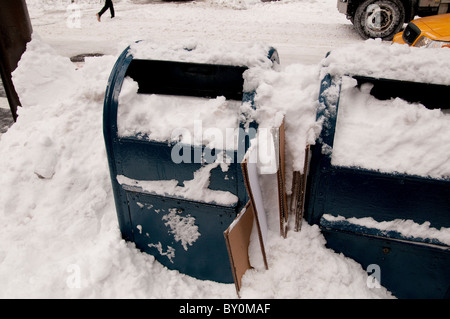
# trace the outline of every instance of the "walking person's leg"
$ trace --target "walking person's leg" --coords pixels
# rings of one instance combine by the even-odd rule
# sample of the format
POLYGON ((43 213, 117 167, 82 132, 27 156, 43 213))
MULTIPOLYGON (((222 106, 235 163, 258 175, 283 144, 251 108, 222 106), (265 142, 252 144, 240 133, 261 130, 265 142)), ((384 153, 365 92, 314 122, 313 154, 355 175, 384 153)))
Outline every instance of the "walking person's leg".
POLYGON ((112 0, 108 0, 106 1, 110 4, 109 5, 111 16, 111 18, 114 18, 115 16, 114 6, 113 5, 112 0))
POLYGON ((106 11, 110 6, 109 7, 109 2, 112 2, 110 1, 112 0, 107 1, 109 0, 106 1, 105 0, 105 5, 103 7, 96 15, 99 22, 100 22, 101 17, 106 11))

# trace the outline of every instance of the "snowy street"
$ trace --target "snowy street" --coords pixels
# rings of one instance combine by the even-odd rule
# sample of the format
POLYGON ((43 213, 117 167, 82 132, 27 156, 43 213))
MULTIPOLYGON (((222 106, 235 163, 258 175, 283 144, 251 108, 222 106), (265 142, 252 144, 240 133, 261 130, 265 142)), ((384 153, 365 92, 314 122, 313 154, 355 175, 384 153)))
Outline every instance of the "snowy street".
POLYGON ((97 22, 95 15, 102 5, 101 1, 80 1, 79 12, 67 10, 62 4, 56 10, 32 0, 27 1, 34 30, 58 51, 61 55, 70 56, 82 53, 92 53, 115 54, 127 43, 133 40, 171 41, 191 39, 232 43, 262 42, 274 46, 279 51, 283 65, 295 63, 318 63, 329 50, 351 43, 362 41, 353 29, 351 23, 337 11, 335 0, 262 2, 251 0, 211 0, 189 1, 138 0, 116 1, 115 7, 116 17, 110 20, 109 10, 103 15, 101 23, 97 22))

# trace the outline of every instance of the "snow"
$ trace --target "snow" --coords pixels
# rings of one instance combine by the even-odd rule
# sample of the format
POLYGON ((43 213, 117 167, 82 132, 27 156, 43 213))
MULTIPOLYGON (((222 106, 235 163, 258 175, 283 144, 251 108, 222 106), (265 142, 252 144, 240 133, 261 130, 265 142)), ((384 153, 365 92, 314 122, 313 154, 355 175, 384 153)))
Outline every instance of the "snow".
POLYGON ((432 51, 398 44, 387 45, 379 39, 371 39, 361 43, 354 43, 344 48, 338 48, 332 52, 327 58, 322 61, 323 68, 322 72, 338 76, 355 74, 378 78, 392 78, 400 80, 450 85, 450 73, 449 50, 439 50, 433 49, 432 51), (358 55, 353 53, 358 51, 358 55))
MULTIPOLYGON (((163 45, 183 42, 202 49, 203 43, 222 45, 249 44, 253 48, 274 46, 280 54, 281 68, 277 70, 261 68, 247 75, 250 82, 256 89, 257 110, 247 109, 248 115, 257 120, 261 127, 274 128, 284 115, 286 123, 286 167, 289 186, 292 170, 303 170, 304 146, 314 143, 322 126, 315 120, 321 65, 332 68, 334 74, 354 70, 365 64, 375 70, 379 67, 364 55, 373 49, 379 54, 391 50, 405 66, 417 56, 429 63, 429 73, 435 75, 435 80, 448 83, 450 50, 435 51, 436 59, 430 59, 421 51, 391 46, 385 42, 360 40, 345 17, 337 12, 334 0, 261 2, 213 0, 186 2, 172 2, 125 0, 115 2, 117 17, 110 20, 107 12, 99 24, 94 16, 103 3, 91 0, 76 1, 80 10, 67 12, 68 1, 47 1, 27 0, 34 31, 33 38, 13 75, 13 80, 23 105, 19 110, 19 119, 0 139, 0 189, 0 278, 2 298, 236 298, 234 285, 198 280, 163 267, 153 256, 138 251, 133 244, 122 240, 118 227, 102 131, 103 100, 108 77, 117 58, 124 48, 138 40, 147 39, 163 45), (82 66, 71 63, 68 57, 82 53, 103 53, 102 57, 88 58, 82 66), (326 53, 332 49, 339 50, 324 59, 326 53)), ((243 277, 242 298, 390 298, 394 297, 384 288, 370 288, 368 273, 358 263, 325 247, 325 240, 318 227, 304 223, 300 232, 289 231, 286 239, 279 236, 277 191, 271 175, 261 175, 261 188, 268 226, 266 251, 269 269, 251 269, 243 277)), ((182 220, 172 215, 166 217, 168 226, 187 249, 198 237, 192 219, 182 220)), ((194 179, 202 189, 207 185, 207 178, 194 179)), ((391 75, 403 74, 401 69, 394 69, 391 63, 391 75)), ((424 70, 418 78, 429 78, 424 70)), ((219 52, 216 58, 221 59, 225 56, 219 52)))
POLYGON ((354 87, 356 80, 350 80, 347 87, 342 90, 339 106, 332 158, 332 165, 360 167, 385 172, 393 172, 437 178, 450 178, 450 172, 450 114, 446 114, 439 109, 430 110, 418 103, 410 103, 398 98, 393 100, 381 101, 370 95, 371 84, 365 85, 359 89, 354 87))
POLYGON ((190 246, 202 235, 198 232, 198 228, 195 224, 195 218, 189 215, 189 214, 185 217, 179 215, 176 209, 169 209, 170 212, 162 217, 163 220, 166 221, 165 225, 170 227, 170 233, 174 234, 175 241, 181 241, 183 247, 187 252, 188 248, 188 244, 190 246))
POLYGON ((255 0, 207 0, 174 2, 158 0, 115 0, 116 17, 110 20, 108 11, 102 18, 102 22, 98 24, 95 15, 104 4, 100 1, 78 0, 80 7, 79 13, 68 13, 80 20, 80 28, 67 26, 66 6, 68 1, 62 0, 27 0, 34 30, 39 32, 46 42, 50 44, 63 56, 72 56, 82 53, 93 53, 116 54, 135 41, 142 40, 187 42, 191 39, 195 40, 220 41, 230 46, 241 43, 262 43, 276 47, 282 57, 282 62, 286 65, 293 63, 318 63, 330 49, 361 40, 345 17, 337 12, 335 0, 293 0, 262 3, 255 0))
POLYGON ((217 145, 228 145, 235 149, 234 141, 239 123, 241 101, 227 100, 223 95, 213 99, 181 96, 172 96, 157 94, 137 94, 138 85, 130 78, 125 78, 119 98, 118 115, 118 135, 124 137, 145 136, 145 139, 162 142, 178 142, 191 145, 206 145, 213 149, 217 145), (223 140, 216 140, 216 136, 222 136, 223 140), (162 117, 166 120, 161 121, 162 117))
MULTIPOLYGON (((214 162, 206 165, 194 172, 194 178, 183 182, 184 186, 177 186, 178 182, 177 180, 154 180, 150 181, 134 180, 121 175, 116 176, 118 181, 122 186, 136 187, 141 189, 141 191, 148 192, 154 194, 162 195, 186 199, 196 201, 227 206, 232 206, 236 204, 238 200, 238 198, 230 192, 217 190, 212 190, 208 188, 210 181, 210 171, 214 168, 219 166, 220 162, 214 162)), ((223 171, 227 170, 228 166, 225 164, 221 165, 223 171)))
POLYGON ((244 66, 252 68, 257 66, 269 68, 273 65, 266 57, 270 49, 270 47, 261 43, 250 44, 235 44, 231 47, 226 43, 222 41, 214 41, 207 43, 197 42, 194 38, 177 42, 164 44, 150 41, 139 41, 130 45, 130 53, 136 59, 145 59, 199 63, 244 66))

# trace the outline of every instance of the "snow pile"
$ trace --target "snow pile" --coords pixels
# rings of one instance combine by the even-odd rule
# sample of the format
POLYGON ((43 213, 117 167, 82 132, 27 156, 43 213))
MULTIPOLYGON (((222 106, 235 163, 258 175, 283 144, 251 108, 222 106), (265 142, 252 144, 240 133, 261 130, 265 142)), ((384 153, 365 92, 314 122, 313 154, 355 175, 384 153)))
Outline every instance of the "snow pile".
POLYGON ((20 62, 20 68, 24 70, 28 69, 32 69, 35 74, 40 76, 31 76, 26 72, 15 72, 13 80, 15 84, 16 90, 20 92, 21 101, 24 106, 45 105, 63 101, 68 96, 77 94, 78 88, 74 84, 79 82, 81 78, 79 72, 77 72, 70 60, 59 55, 50 47, 41 45, 42 41, 33 41, 27 44, 27 50, 32 52, 41 61, 52 61, 52 68, 48 67, 47 63, 38 63, 30 59, 22 59, 20 62), (58 79, 57 83, 54 79, 58 79))
POLYGON ((128 77, 124 81, 119 98, 118 115, 118 135, 122 137, 138 136, 150 140, 162 142, 179 142, 190 145, 205 145, 212 148, 217 145, 223 145, 226 141, 230 141, 229 145, 233 150, 236 146, 233 142, 238 129, 241 101, 227 100, 223 95, 213 99, 183 96, 172 96, 156 94, 137 94, 138 84, 128 77), (222 136, 224 141, 215 139, 217 135, 222 136))
MULTIPOLYGON (((192 145, 205 145, 211 148, 230 149, 236 149, 240 121, 244 121, 245 113, 252 112, 250 104, 232 100, 228 100, 223 96, 218 96, 214 99, 183 96, 170 96, 158 94, 138 94, 138 84, 130 78, 126 78, 122 86, 118 110, 118 132, 121 137, 135 136, 142 138, 163 142, 179 142, 192 145)), ((244 66, 248 69, 243 72, 244 84, 243 90, 249 92, 260 86, 259 79, 264 71, 279 66, 273 64, 268 58, 271 47, 261 44, 240 44, 231 46, 221 42, 213 42, 204 43, 191 39, 174 43, 170 42, 162 44, 151 41, 140 41, 130 45, 129 54, 133 55, 133 59, 145 59, 234 66, 244 66)))
MULTIPOLYGON (((320 124, 316 122, 316 109, 318 105, 317 99, 320 87, 319 82, 319 68, 315 66, 307 66, 299 64, 287 66, 281 73, 275 70, 268 70, 264 72, 258 85, 257 92, 255 99, 257 106, 256 110, 252 116, 259 123, 261 127, 277 127, 281 124, 281 120, 284 116, 285 124, 286 154, 286 163, 288 171, 299 171, 303 174, 305 153, 305 146, 315 144, 316 139, 320 132, 321 128, 320 124)), ((288 181, 287 185, 291 185, 290 176, 288 173, 288 181)))
POLYGON ((359 89, 350 84, 357 81, 348 79, 350 83, 343 85, 338 113, 332 158, 332 164, 339 166, 352 166, 378 170, 382 172, 393 172, 437 178, 450 178, 450 115, 443 112, 439 109, 430 110, 417 103, 410 103, 398 98, 391 100, 381 101, 370 95, 371 84, 364 85, 359 89))
POLYGON ((279 235, 279 228, 273 227, 279 223, 278 216, 272 213, 278 210, 275 206, 279 204, 273 198, 273 194, 277 193, 276 185, 267 183, 273 178, 269 175, 263 175, 261 184, 266 185, 262 190, 262 194, 267 213, 269 229, 266 248, 269 269, 264 271, 257 269, 248 270, 242 278, 243 288, 240 293, 242 298, 332 298, 339 299, 352 298, 356 295, 360 298, 390 298, 389 293, 380 289, 360 289, 372 278, 362 275, 360 267, 352 263, 342 254, 330 254, 323 249, 326 242, 318 226, 304 223, 300 232, 289 231, 286 240, 279 235))
POLYGON ((367 299, 390 298, 389 293, 384 292, 384 288, 376 289, 361 289, 366 286, 370 278, 363 275, 361 268, 357 264, 351 263, 343 255, 326 253, 323 249, 325 241, 318 227, 309 225, 305 223, 302 227, 302 231, 298 233, 291 232, 286 239, 273 235, 269 237, 266 249, 270 251, 268 255, 269 269, 265 271, 253 269, 246 272, 242 280, 243 288, 240 293, 242 298, 266 298, 291 299, 295 298, 318 299, 330 298, 335 299, 350 299, 354 298, 367 299))
POLYGON ((400 80, 420 82, 450 85, 450 49, 429 49, 410 47, 406 45, 394 44, 383 42, 379 39, 369 39, 364 42, 353 44, 349 46, 332 50, 328 57, 322 61, 323 68, 322 72, 338 76, 355 74, 359 75, 383 78, 391 78, 400 80))
MULTIPOLYGON (((34 35, 13 76, 14 83, 23 103, 18 120, 0 139, 1 192, 0 197, 0 268, 1 296, 11 298, 227 298, 236 298, 234 286, 198 280, 165 268, 150 255, 139 252, 133 245, 122 240, 119 232, 102 132, 103 99, 107 81, 116 57, 108 56, 87 59, 85 65, 77 71, 74 65, 54 53, 51 48, 34 35)), ((389 298, 390 294, 383 288, 370 290, 366 283, 368 273, 352 260, 326 249, 324 240, 317 227, 305 225, 300 233, 289 232, 286 241, 280 238, 277 223, 277 192, 262 181, 267 216, 273 221, 269 225, 267 254, 270 271, 250 271, 244 280, 242 297, 341 298, 389 298)), ((318 84, 316 67, 293 66, 278 74, 271 70, 266 72, 259 98, 260 108, 254 112, 263 123, 278 111, 286 114, 288 135, 302 125, 315 127, 315 119, 309 119, 316 106, 314 102, 318 84), (284 84, 296 92, 289 97, 287 91, 278 96, 278 91, 284 84)), ((185 240, 186 247, 195 240, 195 231, 190 220, 177 220, 173 215, 166 220, 175 233, 188 232, 193 236, 185 240)), ((310 138, 305 128, 300 134, 304 139, 297 142, 300 147, 310 138)), ((298 147, 294 144, 289 149, 289 159, 294 159, 291 151, 298 147)))

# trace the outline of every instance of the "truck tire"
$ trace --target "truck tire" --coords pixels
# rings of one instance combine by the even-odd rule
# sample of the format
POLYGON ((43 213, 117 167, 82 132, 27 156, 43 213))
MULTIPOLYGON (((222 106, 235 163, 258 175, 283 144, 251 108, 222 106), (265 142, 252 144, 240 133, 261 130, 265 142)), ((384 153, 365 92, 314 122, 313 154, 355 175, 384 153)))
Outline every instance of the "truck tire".
POLYGON ((392 40, 395 34, 401 30, 405 20, 405 9, 401 1, 397 0, 366 0, 359 5, 355 12, 353 24, 358 33, 365 39, 372 38, 380 38, 384 40, 392 40))

